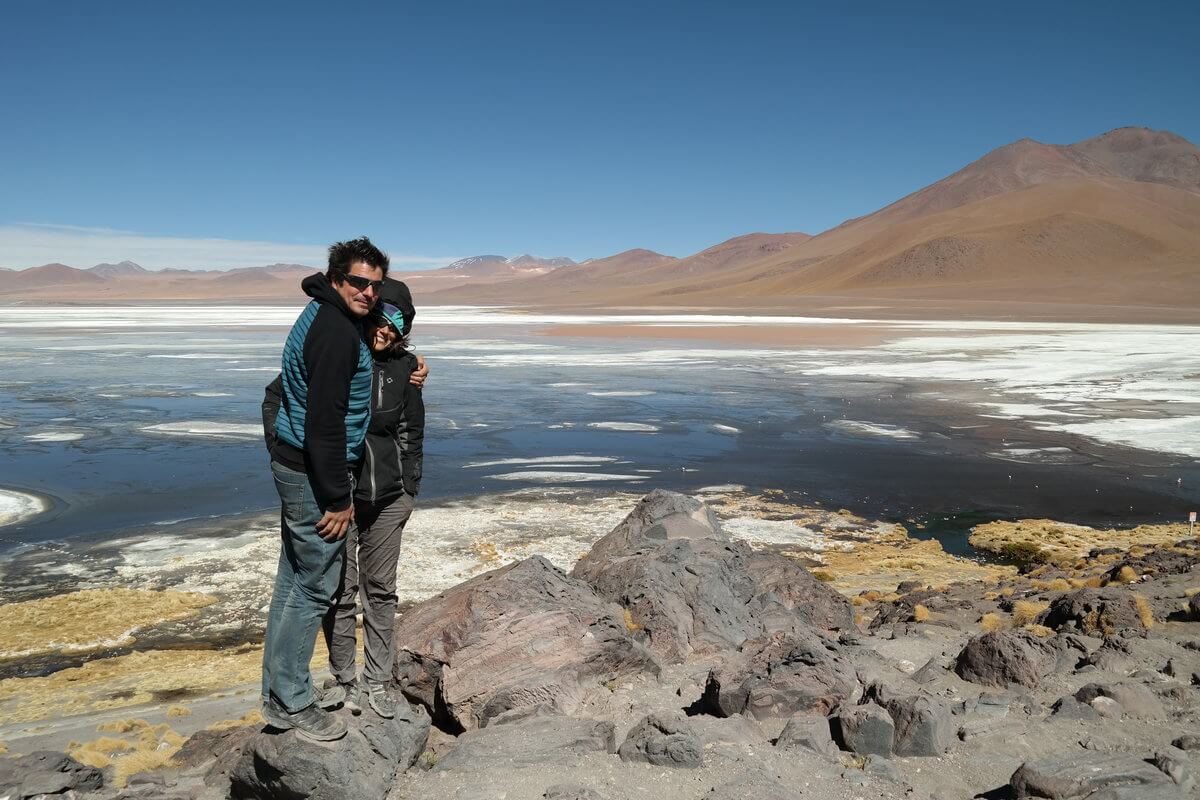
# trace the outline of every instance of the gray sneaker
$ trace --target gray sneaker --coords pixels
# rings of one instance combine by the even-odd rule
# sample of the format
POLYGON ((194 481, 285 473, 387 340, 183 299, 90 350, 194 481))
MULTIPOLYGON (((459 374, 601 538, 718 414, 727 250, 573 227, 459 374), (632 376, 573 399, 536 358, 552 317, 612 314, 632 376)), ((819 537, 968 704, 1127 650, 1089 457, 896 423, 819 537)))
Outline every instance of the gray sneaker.
POLYGON ((357 696, 357 687, 355 682, 343 683, 338 682, 334 679, 327 679, 323 686, 317 689, 317 698, 316 703, 322 708, 330 710, 346 704, 349 708, 349 701, 357 696))
POLYGON ((382 718, 391 719, 395 717, 396 711, 396 703, 383 684, 367 683, 367 700, 372 710, 382 718))
POLYGON ((361 682, 356 681, 344 685, 346 691, 344 703, 344 707, 355 715, 361 714, 363 701, 362 696, 363 691, 361 682))
POLYGON ((266 722, 272 727, 282 730, 294 729, 301 735, 316 741, 330 741, 342 738, 347 732, 346 723, 340 718, 324 710, 315 702, 298 712, 288 712, 272 698, 262 706, 262 714, 266 722))

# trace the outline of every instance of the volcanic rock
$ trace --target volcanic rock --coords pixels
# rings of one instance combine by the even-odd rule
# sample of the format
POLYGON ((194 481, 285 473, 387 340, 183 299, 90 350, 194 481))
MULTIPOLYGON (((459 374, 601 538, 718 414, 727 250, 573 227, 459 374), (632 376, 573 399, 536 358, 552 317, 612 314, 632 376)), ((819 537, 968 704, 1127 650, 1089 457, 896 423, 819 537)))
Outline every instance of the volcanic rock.
POLYGON ((101 770, 83 764, 65 753, 50 751, 37 751, 25 755, 0 760, 0 796, 11 796, 22 800, 45 794, 58 794, 70 791, 92 791, 102 788, 104 780, 101 770))
POLYGON ((1016 798, 1049 798, 1053 800, 1074 800, 1091 796, 1101 790, 1126 786, 1155 787, 1169 786, 1172 782, 1163 772, 1144 761, 1133 756, 1085 751, 1026 762, 1019 767, 1010 779, 1010 785, 1016 798))
POLYGON ((746 543, 730 540, 705 505, 684 495, 657 490, 646 496, 623 522, 601 540, 577 564, 571 574, 588 582, 604 597, 622 605, 628 611, 630 628, 658 655, 669 662, 679 662, 693 652, 708 653, 739 648, 746 640, 777 632, 798 632, 812 626, 830 631, 853 628, 853 611, 848 600, 821 582, 793 560, 771 553, 756 553, 746 543))
POLYGON ((979 684, 1000 688, 1015 684, 1035 689, 1043 678, 1054 671, 1058 660, 1058 652, 1055 645, 1024 630, 1011 631, 1006 630, 986 633, 971 639, 959 654, 955 667, 957 674, 964 679, 979 684))
POLYGON ((1124 713, 1132 717, 1145 718, 1165 718, 1165 711, 1161 702, 1149 689, 1142 685, 1133 683, 1119 683, 1107 685, 1091 683, 1079 689, 1075 694, 1075 698, 1081 702, 1092 703, 1098 697, 1108 698, 1119 704, 1124 713))
POLYGON ((832 758, 837 756, 838 749, 832 738, 829 720, 822 716, 810 714, 798 714, 789 720, 775 742, 775 747, 784 750, 801 750, 832 758))
POLYGON ((659 665, 653 655, 632 638, 621 609, 599 597, 586 583, 563 574, 542 557, 535 556, 476 577, 418 605, 397 620, 394 635, 396 645, 395 678, 406 696, 431 708, 439 724, 453 730, 467 730, 485 726, 491 718, 521 707, 547 704, 564 713, 573 710, 587 687, 641 672, 659 673, 659 665))
POLYGON ((699 705, 709 713, 724 716, 746 713, 757 719, 790 717, 799 711, 827 715, 838 708, 857 687, 856 671, 848 661, 832 650, 832 646, 815 635, 801 637, 789 634, 777 634, 747 642, 735 656, 710 670, 699 705))
POLYGON ((1138 607, 1136 595, 1125 589, 1111 587, 1103 589, 1085 588, 1066 594, 1053 601, 1048 609, 1037 617, 1037 623, 1055 630, 1072 630, 1088 634, 1098 633, 1108 635, 1124 630, 1145 631, 1147 626, 1138 607))
POLYGON ((395 775, 411 766, 424 749, 430 730, 430 719, 423 709, 400 702, 394 719, 385 720, 367 711, 352 724, 346 736, 336 741, 319 743, 304 738, 295 731, 274 732, 269 727, 253 737, 247 744, 230 777, 232 800, 293 800, 298 797, 313 800, 340 800, 351 797, 361 800, 383 800, 390 789, 395 775))
POLYGON ((843 709, 834 720, 834 728, 838 741, 842 748, 861 755, 873 754, 888 757, 893 751, 895 728, 891 717, 887 710, 873 702, 843 709))
POLYGON ((581 753, 616 753, 615 730, 611 722, 554 715, 539 715, 519 722, 490 725, 486 728, 471 730, 459 737, 457 745, 437 762, 434 771, 464 771, 486 769, 501 765, 512 766, 545 764, 568 760, 581 753))
POLYGON ((618 750, 618 754, 623 761, 642 761, 658 766, 681 767, 700 767, 703 762, 703 743, 699 735, 681 715, 669 715, 651 714, 644 718, 631 730, 618 750))

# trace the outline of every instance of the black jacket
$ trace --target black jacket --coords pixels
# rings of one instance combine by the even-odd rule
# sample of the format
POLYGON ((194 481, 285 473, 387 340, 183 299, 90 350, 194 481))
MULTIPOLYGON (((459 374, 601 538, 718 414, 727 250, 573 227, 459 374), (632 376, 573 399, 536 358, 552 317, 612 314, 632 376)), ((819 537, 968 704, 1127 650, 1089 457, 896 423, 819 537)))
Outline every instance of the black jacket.
MULTIPOLYGON (((422 473, 425 412, 421 390, 409 383, 409 376, 417 367, 416 356, 406 351, 388 358, 375 360, 372 375, 371 414, 365 442, 365 453, 358 472, 355 499, 375 502, 393 497, 403 492, 415 497, 419 492, 422 473)), ((277 377, 266 389, 262 407, 264 434, 268 451, 272 451, 275 444, 275 418, 279 410, 281 394, 281 377, 277 377)))

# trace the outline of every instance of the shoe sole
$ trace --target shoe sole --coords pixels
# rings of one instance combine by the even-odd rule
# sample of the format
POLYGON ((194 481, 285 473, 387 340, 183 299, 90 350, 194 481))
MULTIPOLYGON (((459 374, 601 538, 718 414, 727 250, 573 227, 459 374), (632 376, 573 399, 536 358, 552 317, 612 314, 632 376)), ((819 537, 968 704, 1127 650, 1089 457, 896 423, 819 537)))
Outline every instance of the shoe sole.
POLYGON ((317 734, 306 730, 295 725, 291 722, 272 713, 266 707, 260 711, 264 719, 269 726, 281 731, 295 730, 298 735, 315 742, 323 742, 334 741, 344 737, 349 730, 345 727, 339 732, 328 734, 317 734))

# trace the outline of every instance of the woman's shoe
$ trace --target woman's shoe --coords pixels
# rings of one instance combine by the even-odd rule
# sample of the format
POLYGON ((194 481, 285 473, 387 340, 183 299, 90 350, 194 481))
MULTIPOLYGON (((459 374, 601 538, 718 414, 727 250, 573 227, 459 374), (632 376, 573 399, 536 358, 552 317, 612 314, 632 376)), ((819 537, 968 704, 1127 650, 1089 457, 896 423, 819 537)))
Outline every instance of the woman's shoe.
POLYGON ((396 711, 396 705, 394 700, 382 684, 368 683, 367 688, 367 700, 372 710, 382 718, 391 719, 395 717, 396 711))

